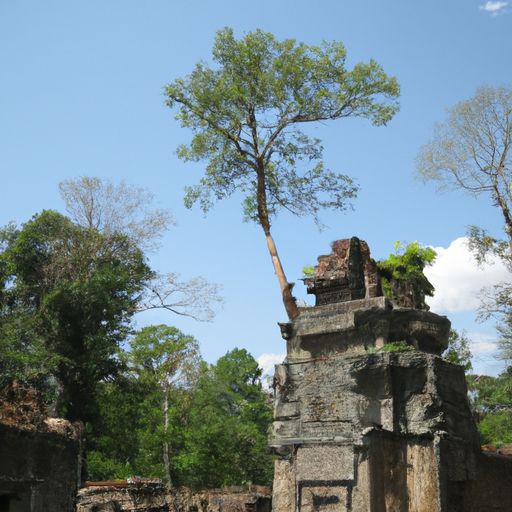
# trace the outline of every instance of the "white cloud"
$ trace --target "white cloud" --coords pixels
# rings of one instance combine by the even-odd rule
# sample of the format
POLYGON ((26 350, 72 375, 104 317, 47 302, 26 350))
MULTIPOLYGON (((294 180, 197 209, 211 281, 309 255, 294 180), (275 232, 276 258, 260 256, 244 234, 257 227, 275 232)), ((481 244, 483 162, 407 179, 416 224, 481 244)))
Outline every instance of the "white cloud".
POLYGON ((488 1, 484 4, 480 5, 480 9, 489 13, 493 16, 506 12, 504 10, 508 5, 509 2, 501 1, 488 1))
POLYGON ((258 366, 262 369, 264 378, 267 376, 273 376, 274 372, 274 366, 280 363, 284 360, 285 354, 279 354, 263 353, 257 358, 258 366))
POLYGON ((495 356, 497 350, 496 337, 491 335, 479 332, 471 332, 466 334, 470 342, 470 349, 473 355, 483 354, 484 355, 490 355, 495 356))
POLYGON ((479 307, 482 288, 491 286, 510 279, 510 274, 501 261, 497 258, 490 264, 478 266, 467 246, 467 239, 463 237, 453 241, 448 248, 435 247, 437 258, 433 266, 425 268, 425 274, 435 288, 434 298, 428 298, 427 301, 433 311, 438 313, 470 311, 475 310, 479 307))
POLYGON ((505 368, 505 362, 497 356, 499 356, 496 336, 480 332, 467 332, 467 336, 470 341, 470 348, 472 356, 473 373, 496 376, 503 372, 505 368))

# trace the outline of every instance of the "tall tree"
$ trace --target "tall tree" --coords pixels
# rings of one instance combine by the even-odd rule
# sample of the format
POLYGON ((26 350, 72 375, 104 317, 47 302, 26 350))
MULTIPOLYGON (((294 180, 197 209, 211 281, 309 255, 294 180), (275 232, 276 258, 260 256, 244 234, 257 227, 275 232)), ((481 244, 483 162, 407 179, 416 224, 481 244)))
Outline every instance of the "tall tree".
MULTIPOLYGON (((480 87, 472 98, 459 103, 449 110, 447 121, 437 125, 432 140, 422 147, 417 160, 417 170, 420 177, 426 181, 434 181, 442 188, 456 188, 474 196, 483 195, 489 197, 493 205, 499 209, 504 222, 505 241, 489 235, 485 228, 474 226, 469 227, 469 246, 481 264, 490 254, 502 259, 512 273, 512 89, 505 87, 480 87)), ((481 319, 496 315, 500 323, 498 329, 501 339, 502 356, 507 359, 510 355, 512 315, 512 286, 510 282, 497 284, 493 289, 484 291, 480 314, 481 319)))
MULTIPOLYGON (((447 120, 437 125, 432 140, 422 147, 417 160, 417 169, 421 179, 436 181, 440 187, 456 188, 473 195, 487 195, 502 214, 509 252, 512 244, 512 89, 504 87, 481 87, 473 97, 457 104, 449 110, 447 120)), ((473 242, 482 249, 496 248, 495 241, 484 231, 474 227, 471 231, 473 242)))
POLYGON ((7 283, 0 298, 0 331, 12 333, 11 339, 25 339, 28 347, 45 347, 46 357, 54 360, 53 371, 61 386, 61 414, 72 420, 89 420, 95 413, 95 390, 97 382, 115 374, 119 365, 116 354, 119 343, 124 339, 129 329, 129 324, 152 273, 145 261, 144 254, 125 237, 117 233, 106 236, 95 230, 78 226, 59 213, 47 210, 33 217, 9 241, 0 255, 2 274, 0 281, 7 283))
POLYGON ((177 394, 179 388, 190 388, 192 384, 197 378, 201 360, 198 343, 193 337, 185 335, 174 327, 163 325, 153 325, 141 329, 130 341, 130 349, 127 354, 130 367, 137 375, 139 380, 158 387, 160 391, 160 395, 162 415, 162 456, 167 484, 169 488, 173 487, 174 480, 171 470, 171 462, 172 454, 170 437, 171 433, 171 415, 170 411, 172 396, 177 394))
POLYGON ((239 41, 235 39, 232 29, 226 28, 217 33, 212 52, 215 69, 199 62, 191 74, 168 85, 166 89, 167 106, 178 107, 177 119, 194 134, 190 145, 178 147, 178 156, 186 161, 207 161, 206 173, 198 185, 188 188, 184 203, 189 207, 198 201, 205 212, 211 208, 214 199, 223 199, 238 191, 244 193, 244 217, 257 222, 262 228, 280 287, 285 308, 290 320, 299 315, 271 231, 271 221, 280 209, 284 209, 297 216, 312 215, 317 223, 319 211, 325 207, 343 211, 358 189, 349 177, 327 170, 322 159, 323 149, 319 140, 300 130, 299 125, 348 117, 366 117, 375 125, 385 125, 397 111, 398 84, 394 78, 388 77, 375 61, 357 64, 350 71, 345 67, 346 53, 344 46, 338 42, 324 43, 320 46, 311 46, 291 40, 278 41, 272 34, 259 30, 249 33, 239 41))
MULTIPOLYGON (((153 194, 144 188, 129 185, 122 181, 117 184, 97 177, 83 176, 78 178, 61 182, 59 186, 60 192, 71 220, 81 227, 98 232, 108 237, 115 234, 123 236, 135 246, 146 251, 155 249, 160 238, 172 222, 172 216, 169 210, 152 207, 153 194)), ((185 281, 181 279, 177 272, 163 274, 153 273, 145 288, 145 292, 138 304, 138 312, 153 309, 165 309, 175 314, 186 316, 202 321, 210 321, 223 302, 219 294, 220 287, 199 276, 185 281)))

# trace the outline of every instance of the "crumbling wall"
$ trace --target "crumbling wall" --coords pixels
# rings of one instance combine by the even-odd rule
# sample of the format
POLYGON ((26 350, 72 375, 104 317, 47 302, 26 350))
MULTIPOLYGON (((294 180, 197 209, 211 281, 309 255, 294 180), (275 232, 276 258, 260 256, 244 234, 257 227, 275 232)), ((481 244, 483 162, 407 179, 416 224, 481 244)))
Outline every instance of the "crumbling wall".
POLYGON ((496 454, 479 453, 476 460, 476 474, 471 480, 452 480, 448 481, 445 489, 447 506, 444 510, 451 512, 507 512, 512 511, 512 457, 496 454))
POLYGON ((475 512, 512 511, 512 458, 497 454, 481 454, 478 435, 467 398, 467 390, 463 369, 435 355, 415 351, 390 353, 338 355, 307 360, 291 360, 276 367, 275 386, 274 420, 270 443, 281 459, 276 462, 274 486, 273 511, 328 512, 475 512))
POLYGON ((195 492, 182 488, 170 495, 163 485, 128 485, 121 487, 92 487, 81 489, 78 494, 76 512, 271 512, 271 492, 270 488, 258 486, 228 488, 195 492))
POLYGON ((136 512, 167 512, 171 510, 171 502, 163 485, 145 485, 129 486, 127 485, 122 487, 108 486, 103 486, 84 488, 79 491, 77 498, 76 512, 119 512, 123 511, 136 512))
POLYGON ((74 509, 74 499, 79 485, 81 452, 80 443, 80 428, 62 420, 50 420, 46 422, 46 427, 22 429, 12 425, 0 424, 0 494, 4 509, 14 512, 47 512, 51 511, 70 512, 74 509))
POLYGON ((322 358, 315 360, 285 363, 276 367, 273 431, 269 442, 272 446, 329 440, 356 440, 368 428, 377 428, 398 433, 418 435, 441 431, 478 445, 478 435, 466 397, 467 391, 462 368, 447 362, 438 357, 419 352, 369 354, 359 356, 322 358))

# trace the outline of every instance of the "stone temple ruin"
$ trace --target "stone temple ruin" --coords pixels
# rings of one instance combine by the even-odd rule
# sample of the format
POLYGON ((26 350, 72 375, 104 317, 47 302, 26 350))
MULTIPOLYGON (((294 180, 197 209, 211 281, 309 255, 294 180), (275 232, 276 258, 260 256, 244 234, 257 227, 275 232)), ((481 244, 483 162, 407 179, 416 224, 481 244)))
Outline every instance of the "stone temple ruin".
POLYGON ((76 493, 80 480, 82 446, 81 428, 66 421, 46 418, 43 407, 33 407, 36 402, 25 390, 13 387, 0 399, 0 471, 0 512, 136 511, 141 512, 271 512, 303 512, 512 512, 512 457, 481 452, 478 433, 468 403, 463 367, 446 362, 439 356, 446 347, 451 323, 446 318, 427 311, 423 298, 401 282, 394 288, 401 293, 391 300, 382 295, 380 274, 365 242, 354 238, 334 242, 332 254, 320 257, 313 277, 304 280, 309 293, 316 295, 315 307, 300 308, 300 314, 293 322, 280 325, 287 347, 286 361, 275 369, 274 421, 269 444, 277 455, 272 502, 265 488, 236 489, 195 493, 183 490, 171 496, 162 484, 138 482, 95 482, 76 493), (16 404, 12 412, 4 405, 16 404))
POLYGON ((316 306, 300 309, 300 316, 291 323, 280 324, 287 347, 285 363, 276 366, 274 417, 270 445, 279 457, 276 461, 273 494, 273 512, 363 512, 469 512, 512 511, 512 458, 481 453, 478 434, 467 399, 467 389, 462 367, 446 362, 439 356, 447 346, 450 324, 448 319, 423 309, 424 300, 415 301, 405 293, 398 301, 382 296, 379 273, 365 242, 354 238, 334 242, 332 254, 319 257, 314 277, 304 279, 309 292, 316 296, 316 306), (415 349, 410 351, 386 351, 386 345, 403 341, 415 349))

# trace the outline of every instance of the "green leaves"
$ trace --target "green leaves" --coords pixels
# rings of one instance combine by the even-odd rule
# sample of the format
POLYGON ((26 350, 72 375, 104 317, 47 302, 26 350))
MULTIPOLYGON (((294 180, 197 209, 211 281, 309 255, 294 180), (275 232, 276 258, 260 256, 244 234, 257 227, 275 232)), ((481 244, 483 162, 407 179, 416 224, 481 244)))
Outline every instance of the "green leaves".
POLYGON ((215 365, 201 364, 200 371, 187 386, 175 384, 168 389, 169 405, 169 423, 166 430, 163 423, 162 388, 156 383, 160 378, 158 370, 177 350, 176 343, 188 339, 175 328, 167 326, 151 326, 140 331, 132 342, 133 350, 125 355, 131 360, 129 372, 114 382, 102 382, 98 386, 101 421, 95 423, 88 441, 92 450, 88 457, 89 478, 125 477, 131 474, 165 477, 162 455, 162 444, 168 442, 172 477, 175 484, 199 488, 238 485, 246 483, 267 484, 272 480, 273 460, 267 451, 267 430, 272 420, 272 412, 260 384, 261 371, 253 357, 244 350, 235 349, 219 359, 215 365))
POLYGON ((284 306, 290 320, 299 314, 271 233, 271 220, 283 209, 297 216, 311 215, 317 224, 321 225, 319 214, 322 209, 346 210, 359 188, 349 177, 324 168, 323 149, 319 141, 300 130, 301 124, 350 117, 365 117, 376 125, 386 124, 398 110, 397 97, 400 91, 396 80, 387 76, 375 61, 356 65, 351 71, 345 67, 346 51, 340 42, 323 43, 319 46, 311 46, 291 40, 278 41, 271 33, 256 30, 237 40, 231 28, 224 28, 216 34, 212 55, 215 66, 210 67, 201 61, 187 77, 177 79, 166 87, 167 106, 176 109, 176 118, 182 126, 192 130, 192 140, 188 146, 180 146, 176 154, 185 161, 206 161, 206 170, 198 185, 186 188, 185 204, 189 209, 197 202, 205 213, 212 207, 215 201, 225 199, 238 192, 242 197, 244 219, 259 223, 264 232, 279 283, 284 306))
POLYGON ((448 342, 448 346, 442 355, 444 359, 452 363, 460 365, 464 368, 465 372, 468 372, 472 370, 470 342, 464 330, 460 333, 453 329, 451 329, 448 342))
POLYGON ((171 390, 172 388, 189 386, 197 376, 198 368, 201 360, 197 341, 191 336, 184 335, 176 327, 161 325, 153 325, 142 328, 129 342, 130 349, 126 356, 130 369, 141 379, 147 380, 165 389, 171 390))
POLYGON ((407 307, 429 308, 424 303, 425 296, 433 296, 434 291, 434 287, 428 280, 423 271, 426 266, 433 264, 436 257, 436 253, 433 248, 423 247, 417 242, 413 242, 404 247, 400 242, 395 242, 395 253, 392 253, 387 260, 378 261, 378 267, 381 279, 384 295, 400 302, 407 301, 407 307))
POLYGON ((472 375, 467 377, 473 407, 480 418, 479 427, 482 443, 490 443, 499 446, 505 443, 512 443, 512 431, 510 427, 512 423, 512 368, 510 367, 497 377, 493 377, 485 375, 476 376, 472 375))
POLYGON ((205 369, 199 381, 192 399, 188 429, 183 450, 178 456, 177 462, 186 484, 195 487, 219 487, 225 485, 238 485, 249 482, 267 484, 272 480, 272 458, 266 451, 266 433, 272 419, 272 413, 260 384, 261 371, 253 357, 244 350, 234 349, 218 360, 217 364, 205 369))
POLYGON ((32 379, 29 362, 46 374, 46 379, 54 375, 63 387, 60 413, 71 419, 89 420, 95 413, 95 388, 97 381, 116 374, 119 364, 116 355, 118 345, 126 336, 131 319, 145 284, 153 276, 141 251, 127 238, 117 233, 103 234, 94 229, 78 226, 59 213, 47 210, 33 217, 9 242, 0 256, 6 270, 3 277, 11 283, 0 296, 0 332, 10 345, 7 367, 11 369, 8 378, 19 378, 22 371, 27 379, 32 379))
POLYGON ((188 189, 185 202, 188 208, 198 201, 205 212, 213 205, 213 201, 223 199, 240 190, 245 195, 244 212, 246 218, 265 223, 260 217, 266 210, 271 218, 284 208, 296 215, 313 215, 318 222, 318 213, 322 208, 345 209, 349 200, 355 197, 357 188, 348 177, 323 169, 321 144, 298 129, 299 124, 352 116, 369 118, 374 125, 386 124, 398 109, 396 101, 399 91, 396 79, 387 76, 375 61, 356 65, 351 71, 345 68, 346 50, 340 42, 325 42, 318 46, 310 46, 291 40, 278 41, 272 34, 257 29, 237 41, 231 28, 225 28, 217 33, 212 52, 215 68, 199 62, 190 75, 174 81, 166 87, 167 106, 178 108, 176 118, 193 133, 191 144, 178 147, 178 156, 185 160, 207 160, 206 174, 198 186, 188 189), (257 195, 257 175, 263 179, 267 198, 257 195))

